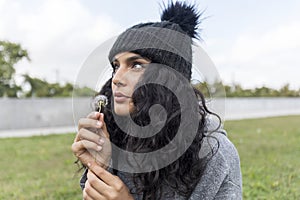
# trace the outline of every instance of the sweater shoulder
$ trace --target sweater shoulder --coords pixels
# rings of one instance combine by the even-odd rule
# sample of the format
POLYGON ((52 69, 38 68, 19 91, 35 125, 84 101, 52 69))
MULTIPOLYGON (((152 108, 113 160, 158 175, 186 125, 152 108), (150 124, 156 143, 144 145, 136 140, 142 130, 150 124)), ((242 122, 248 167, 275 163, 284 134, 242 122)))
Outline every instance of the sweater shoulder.
POLYGON ((229 161, 232 159, 238 158, 239 160, 239 156, 236 148, 232 142, 229 139, 225 130, 218 130, 208 134, 203 138, 202 145, 201 149, 199 153, 199 157, 201 158, 213 156, 222 157, 225 161, 229 161))
POLYGON ((200 159, 201 157, 208 160, 207 161, 208 166, 206 171, 209 171, 212 166, 216 170, 226 174, 227 178, 239 185, 241 185, 241 175, 240 160, 238 152, 235 146, 229 139, 226 134, 225 130, 219 130, 212 133, 203 139, 202 147, 199 154, 200 159))
POLYGON ((199 157, 207 160, 207 164, 203 174, 191 196, 190 200, 199 199, 241 199, 242 191, 242 180, 240 166, 240 161, 239 156, 237 150, 232 142, 228 139, 224 130, 220 130, 212 133, 203 139, 202 146, 199 157), (229 198, 220 198, 225 196, 229 198), (234 196, 236 198, 230 198, 234 196))

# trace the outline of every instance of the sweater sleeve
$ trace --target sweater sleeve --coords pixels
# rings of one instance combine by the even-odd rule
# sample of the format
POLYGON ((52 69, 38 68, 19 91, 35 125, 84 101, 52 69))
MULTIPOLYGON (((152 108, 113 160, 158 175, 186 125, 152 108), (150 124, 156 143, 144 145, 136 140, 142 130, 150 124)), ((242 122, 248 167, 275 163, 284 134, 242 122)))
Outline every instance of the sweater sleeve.
POLYGON ((83 190, 85 186, 85 182, 87 181, 87 175, 88 169, 86 168, 80 180, 80 186, 82 190, 83 190))
POLYGON ((237 151, 233 145, 224 134, 216 133, 214 134, 214 141, 216 137, 219 142, 217 146, 217 142, 209 141, 206 146, 204 142, 204 147, 208 147, 210 145, 214 147, 219 146, 218 150, 211 159, 208 160, 206 168, 200 180, 196 186, 194 190, 189 199, 192 200, 200 199, 207 200, 238 200, 242 199, 242 187, 239 157, 237 151))

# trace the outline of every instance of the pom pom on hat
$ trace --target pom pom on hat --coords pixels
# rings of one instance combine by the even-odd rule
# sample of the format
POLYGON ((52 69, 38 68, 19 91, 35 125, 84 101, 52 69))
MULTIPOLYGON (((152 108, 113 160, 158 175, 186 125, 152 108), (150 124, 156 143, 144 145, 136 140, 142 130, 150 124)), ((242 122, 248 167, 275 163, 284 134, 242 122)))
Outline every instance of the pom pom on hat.
POLYGON ((194 38, 198 38, 198 31, 197 33, 198 26, 201 22, 199 21, 202 13, 198 13, 193 5, 188 5, 183 2, 174 2, 176 3, 171 2, 167 7, 165 6, 161 16, 161 21, 168 21, 179 25, 183 31, 187 33, 190 37, 194 38))

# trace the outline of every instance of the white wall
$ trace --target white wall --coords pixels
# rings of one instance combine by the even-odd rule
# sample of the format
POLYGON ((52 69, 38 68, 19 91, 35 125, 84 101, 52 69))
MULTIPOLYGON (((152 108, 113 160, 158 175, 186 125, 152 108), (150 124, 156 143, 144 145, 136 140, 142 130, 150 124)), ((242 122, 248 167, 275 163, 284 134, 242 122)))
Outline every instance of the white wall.
POLYGON ((90 98, 83 98, 77 99, 73 101, 72 98, 50 98, 16 99, 9 99, 5 98, 0 100, 0 106, 1 110, 0 115, 0 130, 15 129, 34 128, 45 127, 68 126, 74 126, 73 111, 73 102, 76 108, 76 116, 84 117, 88 112, 92 110, 90 106, 90 98))
MULTIPOLYGON (((77 98, 73 100, 72 98, 41 98, 39 99, 0 99, 0 106, 1 110, 0 115, 0 130, 25 129, 45 127, 74 126, 74 122, 77 123, 80 118, 85 116, 94 109, 90 106, 91 98, 77 98)), ((225 101, 226 104, 225 108, 221 108, 220 111, 225 110, 225 120, 263 117, 296 114, 300 115, 300 98, 227 98, 225 101)), ((220 105, 224 106, 222 103, 220 105)))

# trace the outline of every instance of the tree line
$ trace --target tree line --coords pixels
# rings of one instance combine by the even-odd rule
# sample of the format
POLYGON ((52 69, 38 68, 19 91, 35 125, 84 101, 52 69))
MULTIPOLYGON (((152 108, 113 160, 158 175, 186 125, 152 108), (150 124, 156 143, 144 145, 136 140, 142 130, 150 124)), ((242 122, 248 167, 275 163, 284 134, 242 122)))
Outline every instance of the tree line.
POLYGON ((270 88, 265 86, 257 87, 250 89, 244 89, 240 84, 224 85, 220 82, 216 81, 215 83, 209 84, 205 81, 201 83, 194 84, 194 88, 195 87, 201 91, 206 97, 216 96, 225 94, 226 97, 300 97, 300 88, 295 90, 296 89, 291 89, 289 84, 284 84, 281 88, 277 89, 270 88))
MULTIPOLYGON (((28 98, 29 97, 71 97, 73 93, 74 88, 73 84, 69 83, 62 84, 58 83, 50 83, 45 80, 31 76, 27 74, 22 74, 23 80, 21 84, 16 84, 15 69, 15 65, 20 61, 24 59, 31 61, 27 50, 22 48, 20 44, 7 41, 0 40, 0 97, 28 98)), ((274 89, 264 86, 251 89, 244 89, 240 84, 224 85, 218 81, 212 84, 208 84, 205 80, 202 83, 192 84, 206 96, 209 97, 221 91, 226 94, 227 97, 300 97, 300 87, 297 91, 290 88, 289 84, 284 85, 279 89, 274 89)), ((92 96, 95 92, 91 88, 85 87, 76 88, 76 96, 92 96)))
MULTIPOLYGON (((25 59, 26 60, 31 61, 27 50, 23 49, 20 44, 7 41, 0 40, 0 97, 24 98, 33 97, 71 97, 74 89, 73 84, 68 82, 64 84, 56 83, 50 83, 47 81, 39 78, 33 77, 27 74, 22 74, 23 81, 20 85, 16 83, 15 65, 20 61, 25 59)), ((89 96, 94 93, 93 90, 87 87, 80 88, 76 88, 76 96, 89 96)))

